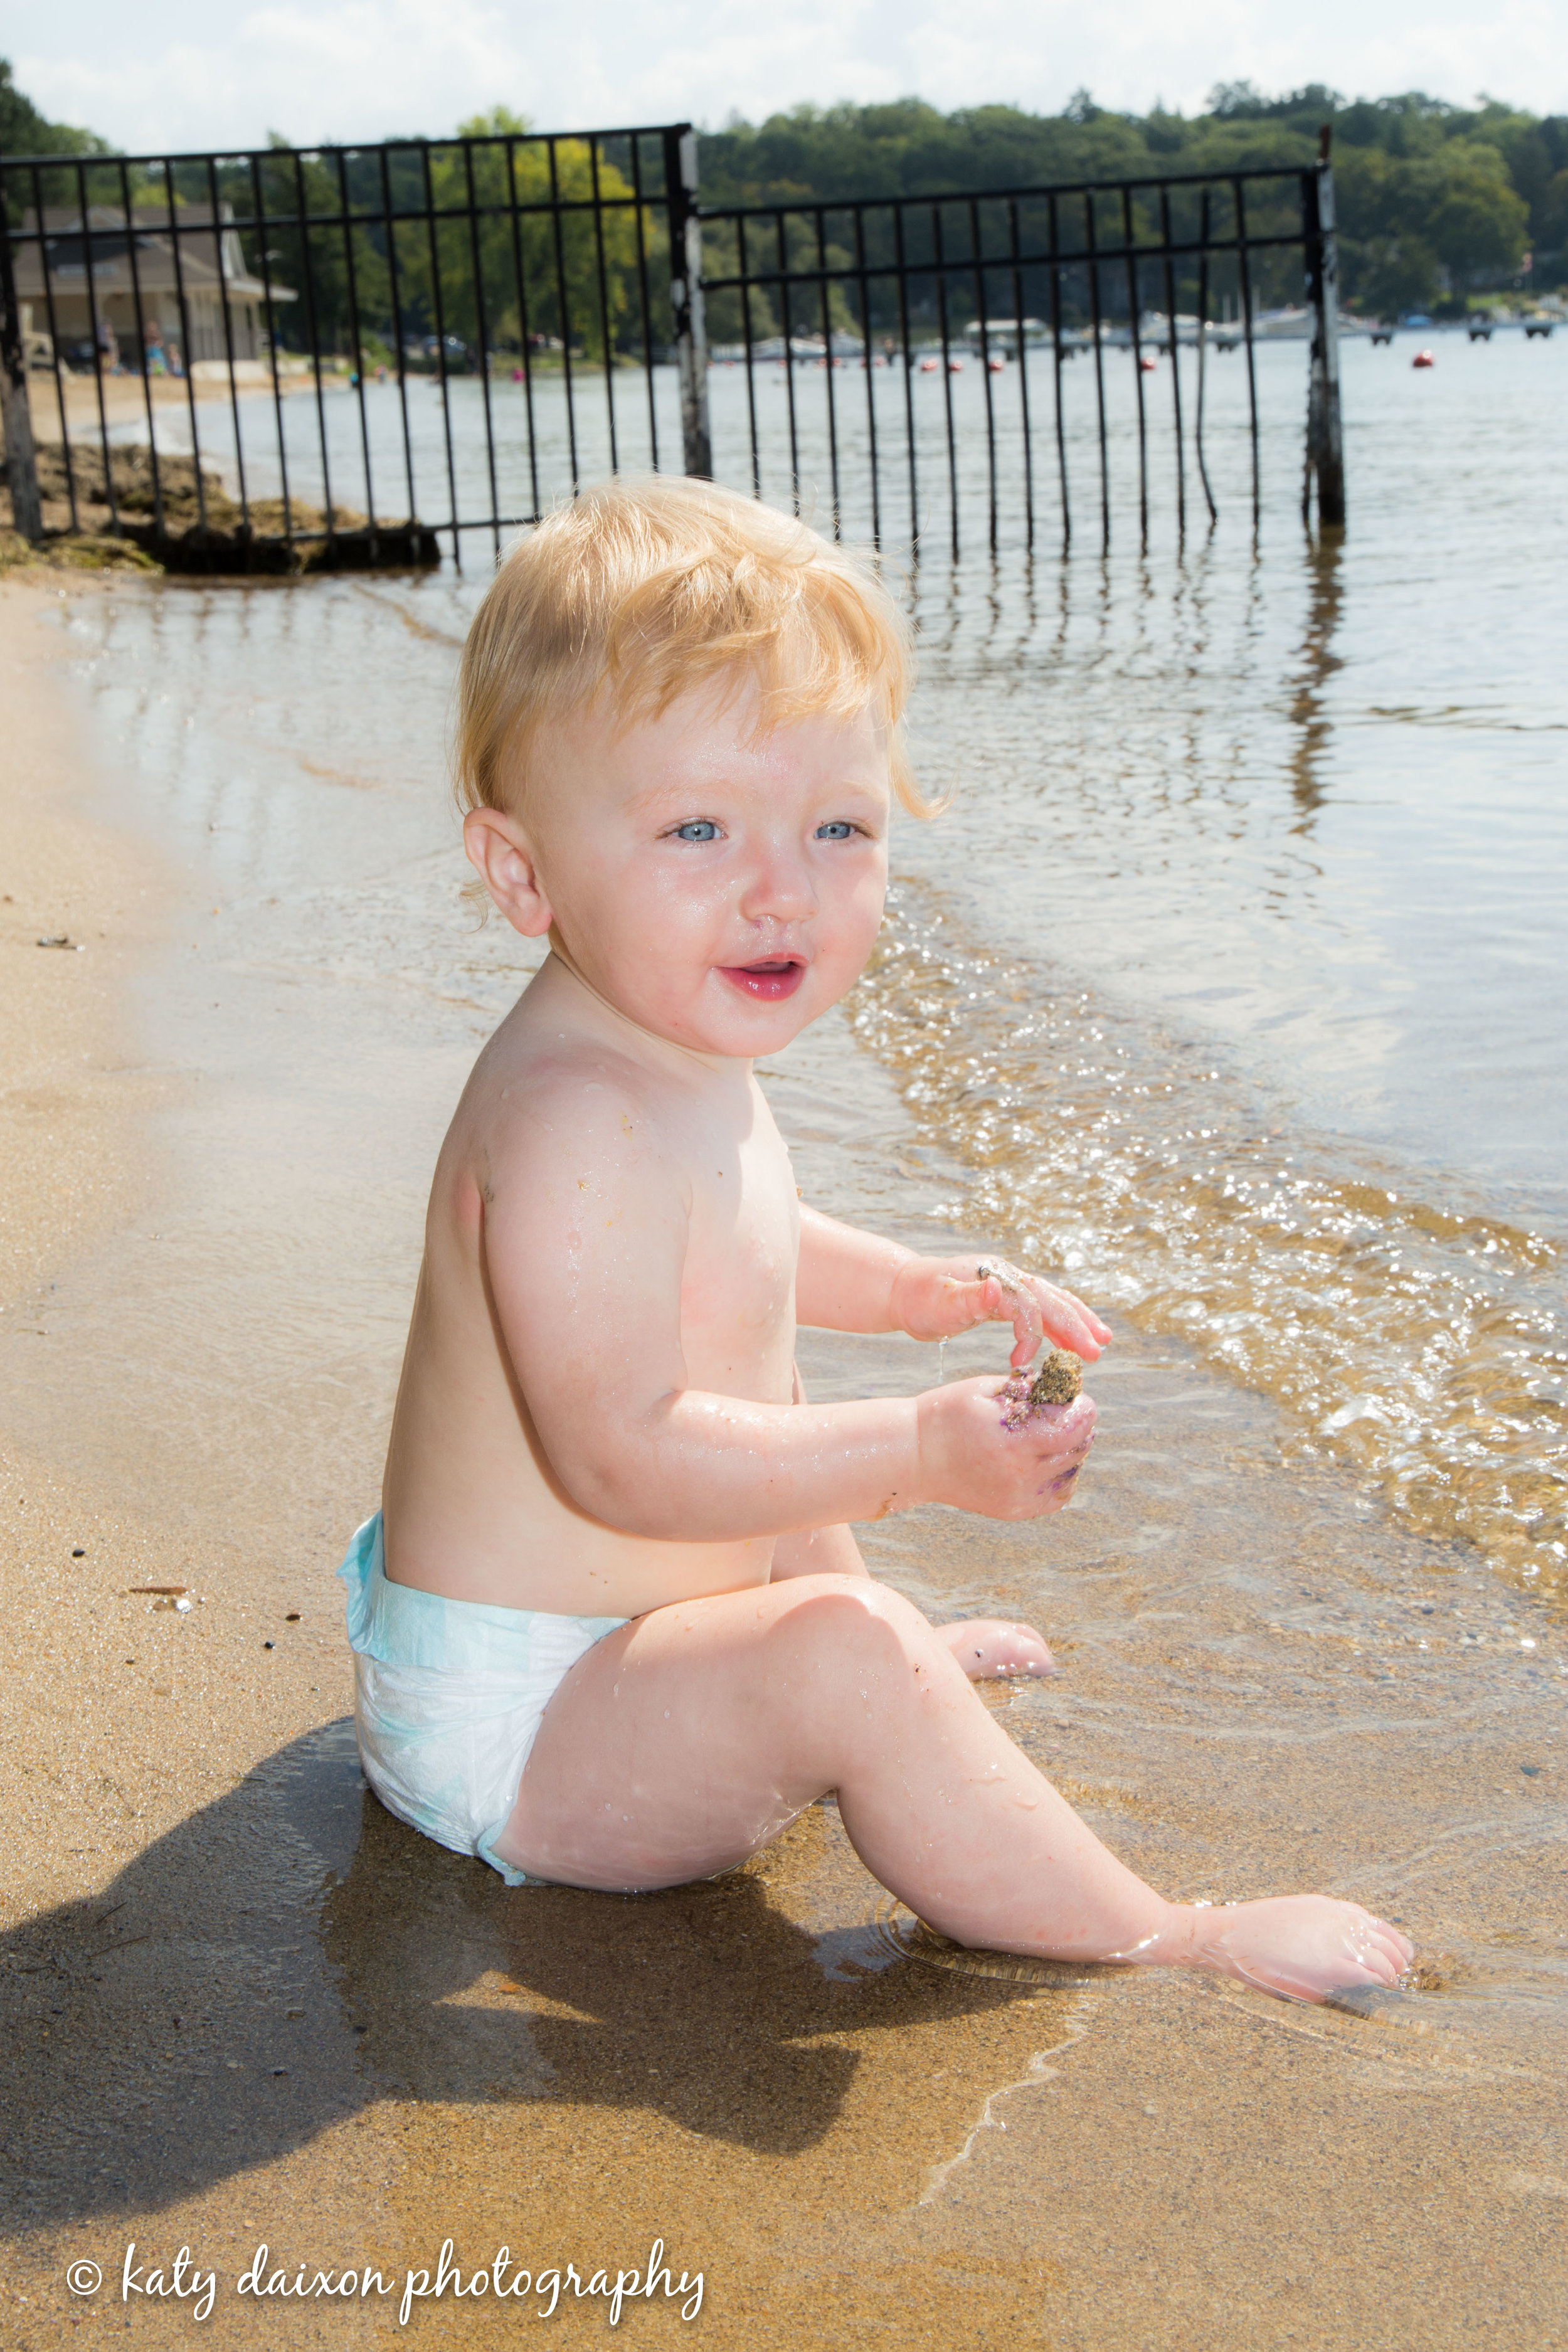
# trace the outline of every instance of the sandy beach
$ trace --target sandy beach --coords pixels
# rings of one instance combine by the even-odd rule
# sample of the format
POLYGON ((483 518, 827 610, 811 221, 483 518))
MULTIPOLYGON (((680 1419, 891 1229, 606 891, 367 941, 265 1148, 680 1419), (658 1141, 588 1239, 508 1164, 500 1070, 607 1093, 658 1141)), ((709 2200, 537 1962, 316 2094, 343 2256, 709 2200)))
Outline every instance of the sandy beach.
MULTIPOLYGON (((7 2113, 0 2333, 25 2352, 93 2327, 157 2346, 188 2339, 194 2301, 121 2290, 186 2248, 216 2278, 204 2342, 388 2344, 413 2329, 489 2346, 541 2302, 399 2296, 449 2241, 466 2283, 506 2248, 528 2273, 639 2271, 658 2238, 676 2277, 703 2273, 700 2311, 659 2293, 620 2316, 639 2338, 784 2347, 856 2342, 1141 2352, 1223 2333, 1247 2346, 1532 2348, 1565 2340, 1561 1632, 1465 1553, 1393 1525, 1351 1474, 1291 1454, 1278 1408, 1127 1327, 1094 1381, 1104 1433, 1081 1502, 1045 1534, 923 1512, 866 1531, 871 1566, 937 1616, 1031 1613, 1059 1651, 1051 1684, 992 1695, 1009 1729, 1131 1863, 1168 1891, 1221 1899, 1316 1884, 1384 1908, 1417 1939, 1416 1989, 1352 2009, 1304 2010, 1189 1977, 1040 1967, 939 1949, 868 1881, 825 1802, 753 1867, 649 1898, 522 1890, 419 1839, 363 1794, 348 1725, 351 1683, 332 1572, 354 1520, 373 1507, 430 1156, 509 945, 491 935, 426 975, 390 886, 371 947, 340 944, 331 891, 370 904, 397 856, 439 876, 438 915, 462 939, 450 835, 326 752, 289 771, 321 812, 309 855, 259 806, 240 882, 130 790, 80 675, 100 639, 74 621, 93 597, 153 598, 172 637, 211 609, 178 586, 31 575, 0 583, 0 1567, 5 1578, 7 2113), (300 2296, 238 2292, 262 2241, 267 2262, 300 2296), (283 939, 290 893, 308 908, 314 962, 283 939), (68 2290, 74 2263, 102 2270, 97 2292, 68 2290), (369 2264, 388 2290, 340 2291, 369 2264)), ((809 1197, 868 1220, 867 1168, 895 1171, 911 1129, 890 1081, 835 1020, 766 1076, 809 1197)), ((923 1385, 931 1350, 810 1336, 802 1364, 818 1396, 923 1385)), ((927 1247, 949 1245, 920 1187, 889 1174, 880 1222, 927 1247)), ((303 589, 245 590, 257 627, 325 626, 303 589)), ((599 2341, 608 2305, 570 2292, 544 2326, 599 2341)), ((272 728, 260 674, 234 685, 258 738, 272 728)), ((949 1350, 949 1373, 996 1360, 984 1339, 949 1350)))

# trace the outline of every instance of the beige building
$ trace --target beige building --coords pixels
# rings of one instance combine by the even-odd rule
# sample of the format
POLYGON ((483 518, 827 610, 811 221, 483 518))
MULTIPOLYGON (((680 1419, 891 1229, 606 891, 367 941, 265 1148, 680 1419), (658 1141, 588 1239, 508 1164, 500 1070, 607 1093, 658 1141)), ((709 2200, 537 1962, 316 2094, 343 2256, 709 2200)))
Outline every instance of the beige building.
POLYGON ((180 205, 172 231, 166 207, 126 216, 118 207, 89 206, 84 225, 80 210, 46 208, 40 254, 37 214, 30 214, 14 245, 16 291, 29 337, 50 336, 60 357, 80 351, 85 364, 98 328, 107 324, 128 364, 138 365, 138 294, 145 340, 189 365, 227 361, 225 307, 235 360, 252 362, 268 352, 267 299, 277 307, 295 300, 294 290, 268 285, 249 272, 228 205, 222 205, 215 229, 209 209, 180 205))

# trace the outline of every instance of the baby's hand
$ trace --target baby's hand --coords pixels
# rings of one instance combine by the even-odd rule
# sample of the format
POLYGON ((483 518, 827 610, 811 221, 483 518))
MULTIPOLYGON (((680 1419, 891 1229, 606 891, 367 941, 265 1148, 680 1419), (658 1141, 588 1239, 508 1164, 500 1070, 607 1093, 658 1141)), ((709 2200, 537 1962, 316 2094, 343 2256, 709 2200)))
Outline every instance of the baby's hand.
POLYGON ((922 1394, 917 1401, 921 1475, 924 1498, 1003 1520, 1024 1520, 1054 1513, 1070 1500, 1078 1473, 1093 1442, 1096 1409, 1086 1395, 1065 1406, 1045 1405, 1016 1429, 1006 1426, 994 1375, 955 1382, 922 1394))
POLYGON ((1045 1338, 1092 1362, 1112 1338, 1109 1328, 1075 1295, 994 1256, 977 1260, 911 1259, 899 1275, 894 1301, 900 1327, 916 1339, 952 1338, 985 1321, 1011 1321, 1016 1338, 1010 1361, 1016 1370, 1029 1363, 1045 1338))

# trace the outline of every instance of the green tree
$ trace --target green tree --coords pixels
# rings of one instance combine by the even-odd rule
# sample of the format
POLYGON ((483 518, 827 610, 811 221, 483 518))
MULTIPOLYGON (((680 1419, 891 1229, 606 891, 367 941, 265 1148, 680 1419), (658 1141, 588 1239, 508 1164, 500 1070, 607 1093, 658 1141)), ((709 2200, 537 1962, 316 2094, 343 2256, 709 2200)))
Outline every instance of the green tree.
POLYGON ((103 155, 114 152, 107 142, 89 131, 49 121, 15 85, 11 62, 0 57, 0 156, 77 155, 103 155))

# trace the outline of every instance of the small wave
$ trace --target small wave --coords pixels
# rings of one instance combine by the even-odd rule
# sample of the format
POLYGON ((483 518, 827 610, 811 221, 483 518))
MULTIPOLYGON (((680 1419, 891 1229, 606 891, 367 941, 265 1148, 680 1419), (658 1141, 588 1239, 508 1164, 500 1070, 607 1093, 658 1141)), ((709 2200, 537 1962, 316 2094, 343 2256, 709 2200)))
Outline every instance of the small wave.
POLYGON ((1568 1348, 1561 1250, 1550 1237, 1462 1204, 1429 1201, 1411 1190, 1409 1173, 1343 1139, 1289 1133, 1232 1079, 1199 1063, 1199 1048, 1151 1034, 1146 1023, 1081 991, 1051 996, 1040 971, 959 941, 936 896, 906 887, 895 896, 876 959, 847 1006, 857 1034, 891 1073, 925 1141, 959 1162, 971 1181, 941 1213, 1123 1307, 1142 1329, 1180 1335, 1206 1362, 1274 1398, 1298 1417, 1303 1446, 1354 1466, 1424 1538, 1467 1540, 1530 1593, 1568 1597, 1568 1348))

